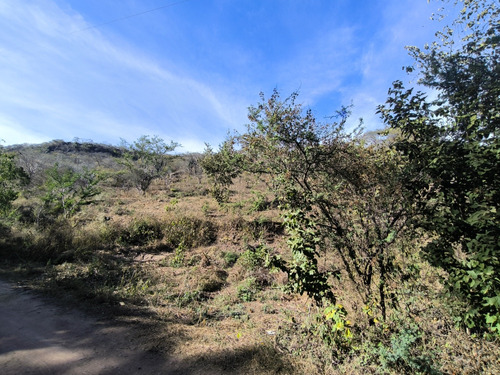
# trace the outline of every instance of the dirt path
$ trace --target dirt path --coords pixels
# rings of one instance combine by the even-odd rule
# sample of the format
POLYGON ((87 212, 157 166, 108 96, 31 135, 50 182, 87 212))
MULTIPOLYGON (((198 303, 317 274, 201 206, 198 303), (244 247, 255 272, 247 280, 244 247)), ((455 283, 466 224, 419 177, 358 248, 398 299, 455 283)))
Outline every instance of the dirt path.
POLYGON ((59 306, 22 288, 0 280, 0 373, 4 375, 33 374, 48 374, 52 375, 67 374, 173 374, 177 371, 169 371, 169 362, 159 354, 144 350, 138 342, 132 328, 121 325, 107 323, 85 315, 75 309, 59 306))

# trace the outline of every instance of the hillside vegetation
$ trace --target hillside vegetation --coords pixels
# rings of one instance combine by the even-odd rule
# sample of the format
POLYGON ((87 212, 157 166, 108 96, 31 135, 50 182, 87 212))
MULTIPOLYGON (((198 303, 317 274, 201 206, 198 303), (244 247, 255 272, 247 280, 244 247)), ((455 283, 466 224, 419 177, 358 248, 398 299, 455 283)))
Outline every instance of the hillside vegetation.
POLYGON ((138 324, 147 320, 151 329, 143 334, 151 348, 193 365, 186 372, 202 367, 222 373, 283 374, 307 373, 330 374, 500 374, 500 230, 499 123, 500 73, 498 61, 499 11, 493 2, 465 1, 458 19, 425 49, 409 48, 416 64, 406 70, 417 73, 422 87, 432 90, 431 96, 395 82, 379 112, 388 128, 380 132, 364 133, 361 128, 348 132, 349 108, 342 108, 325 123, 299 104, 297 92, 283 99, 277 90, 249 108, 249 124, 245 133, 229 136, 216 150, 208 145, 204 154, 175 154, 178 144, 145 134, 130 145, 110 146, 87 141, 54 141, 39 145, 20 145, 0 149, 0 248, 3 276, 27 279, 33 288, 56 295, 64 301, 104 310, 138 324))

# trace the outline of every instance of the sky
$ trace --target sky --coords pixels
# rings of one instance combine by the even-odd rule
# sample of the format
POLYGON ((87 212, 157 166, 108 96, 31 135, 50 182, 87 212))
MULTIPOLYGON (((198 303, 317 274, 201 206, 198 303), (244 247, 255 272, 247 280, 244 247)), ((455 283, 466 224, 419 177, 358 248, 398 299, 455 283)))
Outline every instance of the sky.
POLYGON ((182 145, 181 152, 199 152, 205 148, 205 143, 218 146, 229 132, 245 130, 249 106, 258 104, 260 91, 268 98, 276 88, 284 99, 294 91, 299 91, 298 102, 311 109, 318 119, 324 121, 343 105, 352 105, 351 127, 362 117, 366 131, 378 129, 384 125, 375 113, 377 105, 384 103, 391 83, 398 79, 407 82, 415 78, 406 75, 401 67, 413 64, 404 47, 408 45, 422 46, 434 40, 434 33, 444 26, 429 18, 440 2, 421 0, 93 0, 0 0, 0 137, 4 145, 45 142, 55 139, 71 140, 77 139, 117 145, 122 139, 131 142, 143 135, 157 135, 168 142, 172 140, 182 145))

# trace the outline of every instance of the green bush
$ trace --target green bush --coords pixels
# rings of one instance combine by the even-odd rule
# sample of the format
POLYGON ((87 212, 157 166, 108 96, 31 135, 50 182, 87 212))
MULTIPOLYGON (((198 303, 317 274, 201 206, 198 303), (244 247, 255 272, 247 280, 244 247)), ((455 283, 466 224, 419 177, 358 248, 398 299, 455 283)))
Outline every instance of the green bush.
POLYGON ((176 249, 175 252, 174 256, 171 260, 170 265, 175 268, 181 267, 184 265, 185 257, 185 248, 182 242, 176 249))
POLYGON ((160 222, 152 219, 137 219, 132 221, 119 237, 119 241, 124 244, 131 245, 144 245, 160 239, 163 237, 162 229, 160 222))
POLYGON ((246 302, 250 302, 255 300, 256 295, 260 289, 254 278, 249 278, 251 279, 247 279, 244 283, 237 287, 237 296, 241 301, 246 302))
POLYGON ((226 267, 231 267, 235 264, 239 257, 239 256, 237 253, 229 251, 230 252, 222 252, 222 257, 225 263, 226 267))
POLYGON ((201 220, 197 218, 185 217, 181 217, 168 221, 163 224, 162 231, 164 236, 164 240, 169 247, 176 248, 182 243, 187 248, 191 248, 201 246, 207 246, 213 243, 217 237, 217 228, 215 224, 209 221, 201 220))
POLYGON ((371 356, 371 361, 376 363, 381 373, 392 373, 392 371, 399 373, 441 374, 438 370, 434 368, 431 353, 424 353, 421 347, 421 334, 416 326, 415 327, 404 328, 392 334, 390 338, 390 342, 385 344, 380 341, 377 346, 367 347, 365 353, 368 357, 371 356))
POLYGON ((239 259, 239 263, 246 269, 252 271, 258 269, 256 268, 261 268, 265 267, 266 259, 269 249, 262 245, 255 247, 248 245, 246 251, 242 253, 239 259))

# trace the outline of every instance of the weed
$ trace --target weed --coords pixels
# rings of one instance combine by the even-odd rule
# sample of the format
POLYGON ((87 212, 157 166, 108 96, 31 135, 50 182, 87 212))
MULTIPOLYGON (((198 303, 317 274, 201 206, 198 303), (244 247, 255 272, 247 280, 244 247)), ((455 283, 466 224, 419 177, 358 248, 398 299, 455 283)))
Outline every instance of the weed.
POLYGON ((176 248, 174 256, 170 261, 170 265, 175 268, 181 267, 184 265, 185 253, 185 247, 183 243, 182 243, 176 248))
POLYGON ((260 289, 254 278, 249 278, 251 279, 248 279, 242 284, 237 287, 237 296, 241 301, 246 302, 250 302, 255 300, 256 295, 260 289))
POLYGON ((227 267, 231 267, 235 264, 239 257, 239 256, 237 253, 229 251, 230 252, 222 252, 222 259, 224 260, 226 268, 227 267))
POLYGON ((269 250, 265 246, 261 245, 256 247, 248 245, 246 251, 242 253, 239 259, 239 263, 246 269, 250 270, 254 270, 260 267, 264 267, 267 255, 269 250))
POLYGON ((198 264, 202 261, 202 257, 198 254, 195 254, 189 258, 186 265, 190 267, 194 266, 198 264))
POLYGON ((250 203, 251 203, 249 210, 250 213, 254 212, 258 212, 267 210, 270 206, 270 203, 266 196, 262 193, 258 191, 252 191, 253 196, 254 196, 250 203))
POLYGON ((196 291, 188 291, 178 296, 177 301, 177 305, 180 307, 184 307, 189 305, 194 302, 201 301, 203 300, 203 296, 200 292, 195 290, 196 291))
POLYGON ((388 373, 393 370, 399 373, 415 373, 438 374, 441 373, 432 366, 432 359, 429 353, 422 353, 418 343, 421 341, 421 334, 416 326, 404 328, 399 331, 392 334, 390 338, 390 343, 386 345, 381 342, 375 347, 373 346, 366 349, 367 354, 372 355, 372 359, 379 363, 380 369, 383 373, 388 373))
POLYGON ((174 199, 170 199, 169 203, 165 206, 165 211, 168 212, 173 211, 179 202, 177 198, 172 198, 174 199))

